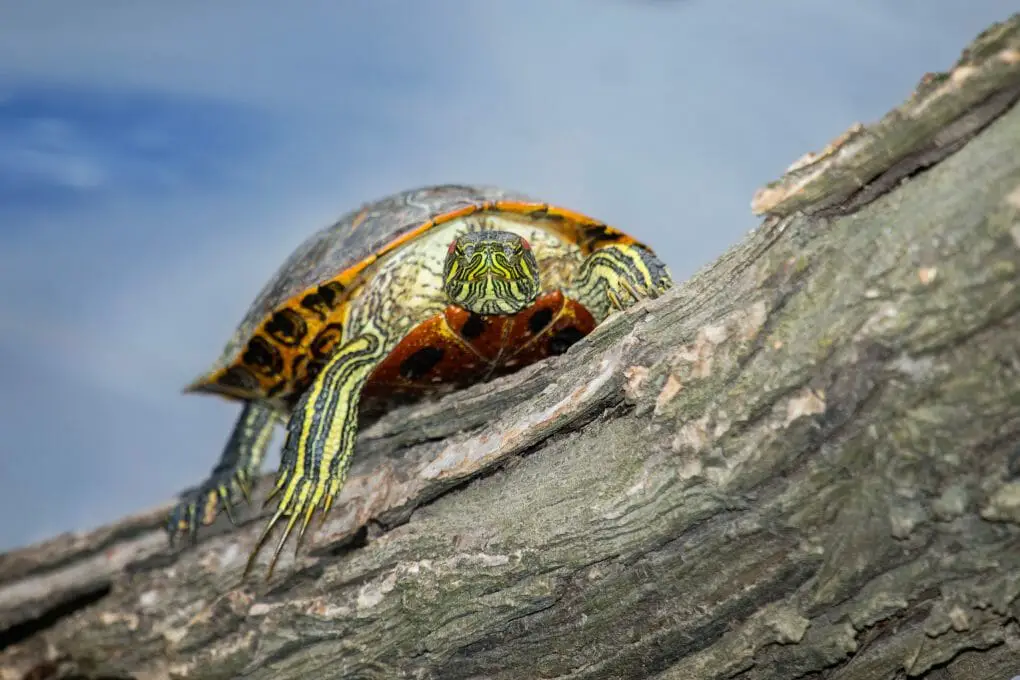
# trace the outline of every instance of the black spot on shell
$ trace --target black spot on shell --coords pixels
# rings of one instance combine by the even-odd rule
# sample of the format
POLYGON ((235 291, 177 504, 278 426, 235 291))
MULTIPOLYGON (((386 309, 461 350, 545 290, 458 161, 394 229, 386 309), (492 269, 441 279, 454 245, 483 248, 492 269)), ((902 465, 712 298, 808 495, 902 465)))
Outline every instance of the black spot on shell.
POLYGON ((225 387, 247 390, 252 390, 258 387, 258 381, 254 375, 248 369, 238 366, 234 366, 227 370, 217 383, 225 387))
POLYGON ((331 309, 323 297, 317 292, 306 295, 301 301, 301 306, 317 314, 324 321, 331 309))
POLYGON ((535 334, 539 333, 551 322, 553 315, 553 311, 547 308, 542 308, 533 313, 528 320, 528 326, 530 331, 535 334))
POLYGON ((345 288, 339 282, 329 282, 317 288, 315 292, 307 294, 301 301, 301 306, 314 312, 323 320, 327 318, 329 314, 341 301, 345 288))
POLYGON ((598 224, 584 227, 584 239, 588 249, 592 249, 601 244, 617 242, 621 239, 621 234, 607 225, 603 224, 598 224))
POLYGON ((314 356, 320 358, 327 358, 333 353, 342 341, 343 327, 341 323, 332 323, 323 328, 315 339, 311 344, 309 349, 314 356))
POLYGON ((250 340, 242 357, 243 362, 254 370, 264 375, 271 376, 280 373, 283 368, 283 359, 275 347, 267 340, 259 336, 254 336, 250 340))
POLYGON ((441 360, 444 354, 444 349, 435 347, 425 347, 416 351, 404 360, 401 364, 399 370, 400 375, 406 379, 411 380, 417 380, 423 377, 437 365, 441 360))
POLYGON ((556 355, 564 353, 568 348, 583 338, 585 334, 572 325, 554 332, 550 338, 548 347, 550 353, 556 355))
POLYGON ((333 281, 325 284, 319 287, 318 292, 323 301, 330 309, 334 309, 341 302, 345 287, 338 282, 333 281))
POLYGON ((307 327, 303 318, 296 312, 290 309, 284 309, 276 312, 264 328, 265 332, 276 341, 288 346, 296 346, 303 338, 307 332, 307 327))
POLYGON ((486 326, 486 322, 480 315, 472 313, 464 323, 460 332, 463 337, 470 340, 479 337, 484 331, 486 326))

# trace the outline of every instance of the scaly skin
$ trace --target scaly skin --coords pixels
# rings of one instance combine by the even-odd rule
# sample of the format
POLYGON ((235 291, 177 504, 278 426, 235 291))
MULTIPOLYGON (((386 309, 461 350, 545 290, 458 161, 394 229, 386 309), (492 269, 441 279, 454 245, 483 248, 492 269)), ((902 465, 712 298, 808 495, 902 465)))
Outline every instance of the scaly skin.
POLYGON ((614 311, 627 309, 643 299, 657 297, 672 287, 672 280, 668 269, 652 252, 638 245, 609 245, 595 251, 583 261, 571 286, 565 293, 582 303, 600 325, 614 311))
MULTIPOLYGON (((355 336, 344 342, 295 405, 290 419, 274 496, 279 498, 276 511, 267 524, 246 565, 245 576, 251 572, 259 552, 276 524, 286 515, 288 521, 273 554, 266 576, 269 580, 288 537, 300 521, 297 550, 316 510, 321 509, 324 518, 344 483, 356 442, 359 394, 375 367, 399 342, 414 321, 400 314, 399 296, 383 287, 376 288, 383 301, 359 306, 369 314, 355 336)), ((459 236, 449 247, 444 268, 442 289, 447 301, 480 313, 513 313, 527 307, 539 289, 538 267, 525 238, 510 232, 482 231, 459 236)), ((592 253, 578 270, 571 291, 601 322, 614 309, 625 309, 645 297, 655 297, 672 285, 668 271, 654 255, 639 246, 611 245, 592 253)))
POLYGON ((479 314, 514 314, 526 308, 536 297, 540 288, 539 267, 528 241, 519 235, 504 231, 481 231, 465 234, 452 242, 448 252, 443 271, 443 287, 450 303, 479 314))
POLYGON ((260 401, 247 401, 242 410, 220 458, 210 475, 201 485, 183 492, 179 502, 169 514, 166 527, 172 545, 180 534, 187 533, 194 542, 198 526, 212 522, 221 506, 225 509, 233 524, 234 520, 231 509, 241 495, 248 500, 252 485, 259 472, 275 426, 280 415, 274 408, 260 401))
POLYGON ((343 344, 297 403, 287 427, 288 432, 276 485, 269 499, 279 496, 277 510, 267 524, 246 564, 245 575, 249 573, 260 549, 275 526, 283 516, 290 516, 275 551, 267 575, 268 580, 287 539, 300 519, 301 524, 296 547, 299 547, 316 509, 321 508, 324 518, 346 478, 357 435, 358 399, 361 390, 373 370, 395 343, 371 323, 359 336, 343 344))

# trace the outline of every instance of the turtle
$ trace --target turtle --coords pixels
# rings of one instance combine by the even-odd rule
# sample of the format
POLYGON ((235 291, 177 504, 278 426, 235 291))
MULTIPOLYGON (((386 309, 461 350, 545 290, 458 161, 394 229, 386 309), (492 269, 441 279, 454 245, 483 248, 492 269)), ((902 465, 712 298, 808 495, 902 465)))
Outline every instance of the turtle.
POLYGON ((583 214, 498 187, 446 184, 409 189, 365 204, 310 236, 287 258, 257 296, 213 365, 183 389, 185 393, 214 394, 243 404, 219 460, 206 480, 182 493, 166 519, 170 542, 213 522, 222 510, 234 521, 232 508, 249 496, 277 424, 286 423, 276 482, 265 503, 277 503, 250 555, 243 574, 247 576, 276 524, 288 518, 265 575, 270 578, 283 548, 298 525, 295 553, 316 512, 324 519, 345 481, 360 424, 373 414, 504 375, 545 358, 564 353, 613 313, 670 289, 672 274, 651 248, 622 231, 583 214))

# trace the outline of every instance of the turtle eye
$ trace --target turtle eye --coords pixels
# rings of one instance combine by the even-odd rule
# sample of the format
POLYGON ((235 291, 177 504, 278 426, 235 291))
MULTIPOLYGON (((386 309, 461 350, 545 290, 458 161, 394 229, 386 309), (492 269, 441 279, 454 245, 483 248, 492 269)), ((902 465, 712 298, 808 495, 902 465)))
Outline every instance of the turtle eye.
POLYGON ((474 246, 469 244, 464 247, 463 251, 465 256, 469 258, 473 257, 475 249, 474 246))
POLYGON ((507 244, 503 248, 504 253, 507 258, 511 258, 514 254, 514 250, 511 245, 507 244))

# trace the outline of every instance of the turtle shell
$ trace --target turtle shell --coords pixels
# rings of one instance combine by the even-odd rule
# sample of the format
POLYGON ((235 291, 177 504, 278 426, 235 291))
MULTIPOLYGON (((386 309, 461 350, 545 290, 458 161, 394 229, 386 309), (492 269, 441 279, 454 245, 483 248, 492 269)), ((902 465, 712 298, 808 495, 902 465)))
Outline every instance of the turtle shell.
MULTIPOLYGON (((307 358, 323 360, 341 341, 340 326, 330 327, 347 298, 364 276, 371 276, 371 264, 399 247, 412 247, 415 238, 435 226, 478 213, 513 213, 520 217, 539 221, 574 243, 586 254, 606 243, 637 243, 632 237, 587 216, 496 187, 460 185, 439 185, 404 191, 367 204, 342 216, 339 220, 310 236, 289 256, 256 297, 214 366, 186 387, 184 392, 211 392, 238 399, 289 397, 294 390, 295 364, 307 358), (283 353, 292 356, 293 361, 282 360, 283 353)), ((547 298, 543 304, 565 304, 547 298)))

